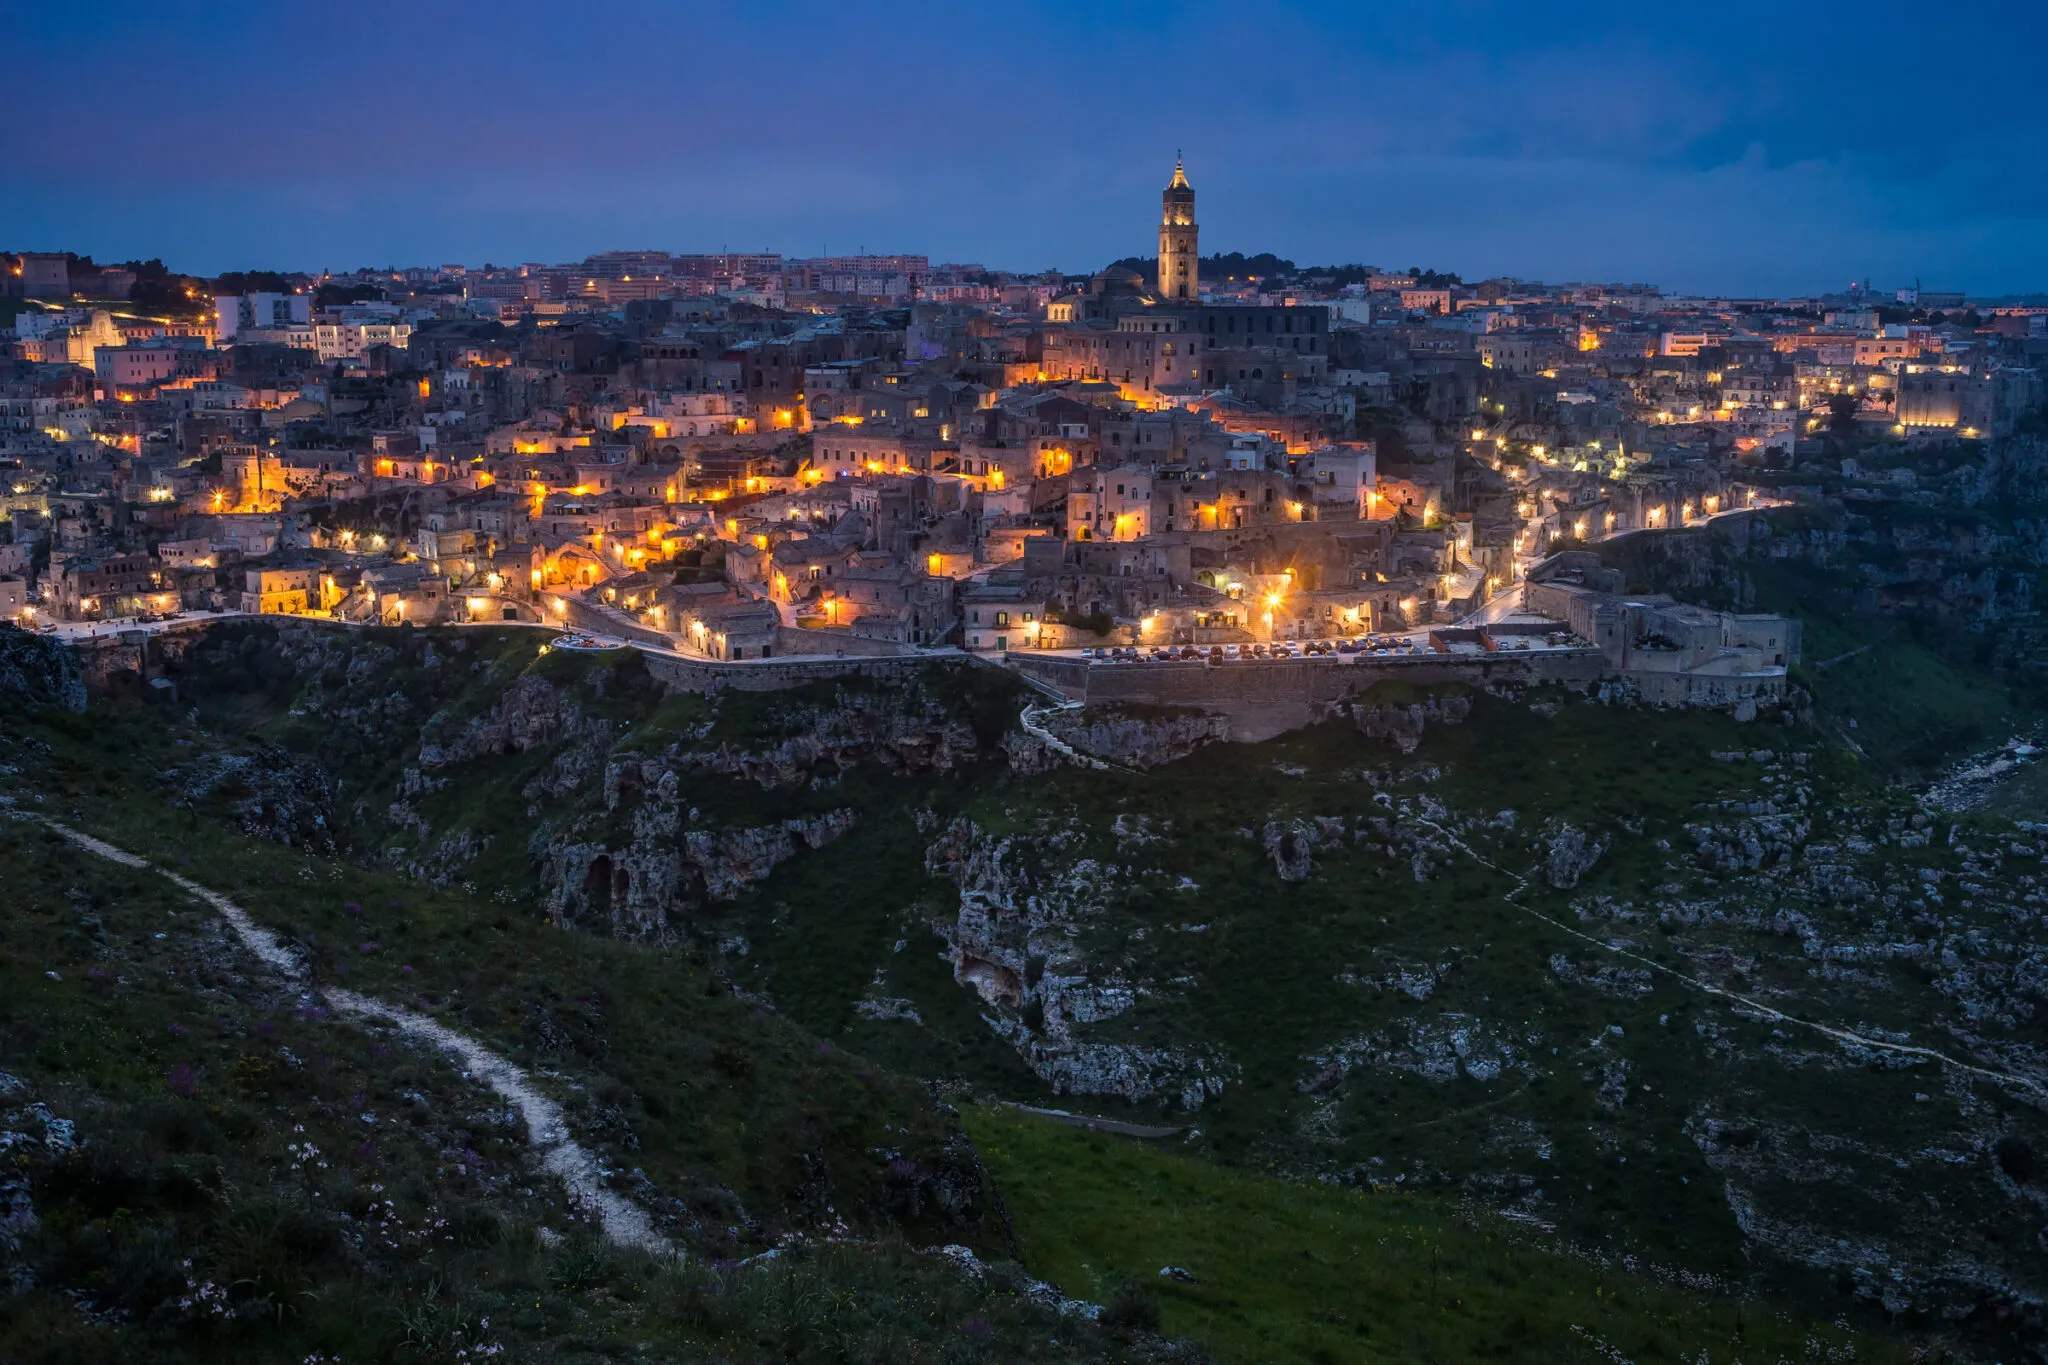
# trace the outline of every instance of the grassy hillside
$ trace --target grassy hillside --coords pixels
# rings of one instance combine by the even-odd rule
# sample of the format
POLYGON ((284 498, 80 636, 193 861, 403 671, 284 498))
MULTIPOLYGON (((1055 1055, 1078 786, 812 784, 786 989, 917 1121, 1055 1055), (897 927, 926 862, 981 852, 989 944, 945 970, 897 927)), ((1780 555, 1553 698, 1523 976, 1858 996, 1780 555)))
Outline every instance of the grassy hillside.
MULTIPOLYGON (((1822 729, 1630 710, 1559 696, 1444 696, 1417 750, 1403 754, 1340 719, 1260 746, 1218 746, 1149 773, 1036 770, 1004 750, 1015 682, 989 669, 935 670, 916 686, 848 681, 771 694, 664 695, 636 655, 540 654, 535 634, 491 631, 320 631, 265 623, 212 631, 177 671, 176 705, 100 701, 81 718, 44 710, 20 728, 10 784, 47 811, 162 861, 245 903, 320 973, 459 1026, 549 1080, 581 1139, 663 1226, 706 1262, 757 1255, 791 1233, 846 1235, 909 1267, 896 1240, 968 1244, 1025 1270, 1113 1298, 1124 1275, 1241 1244, 1349 1264, 1365 1235, 1389 1306, 1372 1342, 1325 1287, 1222 1261, 1233 1304, 1161 1287, 1167 1331, 1201 1334, 1227 1359, 1349 1350, 1710 1352, 1745 1325, 1848 1318, 1933 1348, 2028 1339, 2038 1177, 1994 1153, 2048 1151, 2037 1115, 1994 1080, 1840 1046, 1813 1025, 1855 1026, 1976 1058, 1993 1075, 2026 1063, 2026 867, 2001 829, 1911 825, 1917 810, 1822 729), (1120 1205, 1092 1183, 1124 1149, 1064 1131, 1026 1141, 969 1116, 980 1156, 935 1095, 1057 1104, 1174 1128, 1177 1180, 1217 1207, 1182 1228, 1092 1222, 1063 1192, 1120 1205), (1388 1228, 1440 1228, 1437 1273, 1473 1313, 1456 1327, 1429 1325, 1388 1228), (1534 1230, 1498 1273, 1485 1252, 1443 1261, 1481 1210, 1534 1230), (1628 1310, 1613 1319, 1532 1309, 1524 1299, 1585 1293, 1587 1265, 1636 1267, 1596 1286, 1628 1310), (1015 966, 1014 995, 985 997, 956 979, 956 965, 989 954, 1015 966), (1962 905, 1929 903, 1923 869, 1944 887, 1972 884, 1962 905), (1288 1212, 1254 1229, 1240 1221, 1262 1202, 1288 1212), (668 886, 658 919, 631 886, 668 886), (1696 1285, 1695 1296, 1659 1297, 1658 1282, 1696 1285)), ((238 1053, 150 1056, 212 1098, 232 1086, 238 1053)), ((1060 1351, 1150 1350, 1144 1335, 1090 1334, 1072 1321, 1048 1338, 1060 1351)), ((500 1210, 509 1227, 532 1225, 535 1265, 566 1254, 550 1211, 500 1210)), ((760 1324, 733 1307, 725 1329, 766 1353, 760 1324)), ((879 1287, 863 1258, 815 1270, 879 1287)), ((884 1332, 887 1312, 861 1309, 846 1330, 884 1332)), ((995 1333, 1037 1331, 1024 1307, 995 1333)))
MULTIPOLYGON (((875 1086, 902 1099, 902 1087, 857 1068, 821 1057, 777 1022, 738 1011, 722 1023, 679 996, 651 999, 617 959, 597 961, 621 1012, 592 1042, 608 1067, 570 1046, 544 1053, 583 1133, 627 1139, 619 1187, 660 1211, 692 1256, 686 1265, 608 1249, 550 1176, 532 1169, 517 1122, 446 1060, 387 1031, 339 1020, 264 974, 204 908, 160 877, 91 858, 13 815, 0 819, 0 856, 8 869, 0 943, 0 1128, 11 1134, 2 1181, 13 1208, 3 1262, 14 1289, 0 1300, 0 1359, 25 1362, 232 1359, 244 1361, 725 1359, 816 1360, 1115 1359, 1134 1348, 1020 1295, 1021 1275, 1000 1265, 980 1279, 905 1246, 902 1233, 933 1230, 910 1210, 859 1209, 856 1191, 835 1194, 879 1241, 790 1246, 758 1269, 733 1263, 773 1226, 802 1226, 810 1214, 775 1167, 789 1137, 804 1141, 805 1115, 835 1106, 931 1126, 929 1107, 851 1096, 875 1086), (663 1004, 676 1045, 751 1059, 649 1078, 671 1060, 651 1038, 663 1004), (752 1210, 718 1179, 724 1171, 769 1187, 752 1210), (622 1072, 649 1087, 638 1101, 619 1090, 622 1072)), ((247 862, 249 904, 273 907, 307 865, 273 861, 262 848, 226 839, 187 843, 198 873, 247 862)), ((441 950, 430 904, 420 906, 403 954, 431 981, 469 952, 441 950)), ((399 996, 401 983, 366 968, 349 974, 359 987, 399 996)), ((527 966, 527 981, 569 968, 571 951, 527 966)), ((574 994, 573 974, 548 989, 574 994)))
POLYGON ((1005 1189, 1027 1261, 1071 1292, 1111 1301, 1131 1282, 1157 1303, 1165 1331, 1206 1340, 1219 1362, 1333 1362, 1515 1360, 1763 1361, 1804 1358, 1906 1360, 1905 1350, 1833 1327, 1811 1327, 1733 1300, 1705 1296, 1598 1261, 1561 1253, 1525 1228, 1434 1198, 1297 1184, 1174 1155, 1171 1145, 1093 1132, 986 1106, 967 1113, 968 1127, 1005 1189))

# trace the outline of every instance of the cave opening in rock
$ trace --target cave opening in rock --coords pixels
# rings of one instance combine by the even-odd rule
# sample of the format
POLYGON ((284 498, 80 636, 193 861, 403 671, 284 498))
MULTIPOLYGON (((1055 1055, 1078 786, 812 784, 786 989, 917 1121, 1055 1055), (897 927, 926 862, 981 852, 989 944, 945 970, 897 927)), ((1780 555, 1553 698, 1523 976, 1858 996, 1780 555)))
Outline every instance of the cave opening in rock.
POLYGON ((595 915, 604 916, 609 914, 613 896, 613 864, 608 855, 601 855, 592 861, 587 872, 585 884, 586 900, 590 909, 595 915))

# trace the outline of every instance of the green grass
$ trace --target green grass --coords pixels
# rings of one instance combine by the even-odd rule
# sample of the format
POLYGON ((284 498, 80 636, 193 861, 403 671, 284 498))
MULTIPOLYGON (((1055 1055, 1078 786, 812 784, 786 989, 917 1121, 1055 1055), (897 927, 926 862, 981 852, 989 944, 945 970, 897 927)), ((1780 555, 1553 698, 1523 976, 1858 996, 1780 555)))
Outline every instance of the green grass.
POLYGON ((573 1128, 692 1258, 684 1267, 606 1249, 550 1176, 531 1169, 524 1132, 482 1088, 388 1032, 332 1017, 260 969, 210 911, 158 874, 98 860, 17 813, 0 817, 0 1125, 29 1135, 8 1151, 5 1175, 23 1177, 37 1217, 0 1269, 34 1287, 0 1298, 0 1358, 10 1362, 440 1360, 495 1343, 519 1360, 947 1361, 1152 1359, 1156 1344, 1109 1334, 1031 1301, 984 1209, 982 1178, 952 1119, 911 1084, 738 1000, 683 955, 561 931, 524 914, 248 838, 148 797, 141 773, 175 753, 174 731, 140 709, 111 706, 85 718, 13 719, 6 746, 35 754, 43 808, 226 892, 307 954, 318 976, 461 1026, 531 1068, 564 1104, 573 1128), (783 1234, 841 1223, 863 1241, 786 1248, 758 1269, 731 1264, 783 1234), (996 1259, 977 1279, 905 1242, 973 1241, 996 1259), (32 1103, 75 1125, 76 1146, 49 1145, 32 1103))
POLYGON ((1824 1350, 1852 1348, 1858 1361, 1905 1360, 1906 1352, 1887 1342, 1794 1320, 1763 1305, 1683 1290, 1539 1246, 1528 1231, 1436 1199, 1296 1184, 1177 1156, 1160 1144, 1095 1133, 991 1106, 969 1110, 964 1120, 1002 1187, 1028 1269, 1075 1294, 1107 1301, 1128 1278, 1142 1282, 1159 1300, 1165 1332, 1201 1337, 1219 1362, 1332 1362, 1517 1360, 1754 1361, 1812 1358, 1812 1340, 1824 1350), (1191 1284, 1158 1274, 1169 1265, 1191 1273, 1191 1284))
POLYGON ((419 1009, 476 1035, 522 1064, 567 1072, 578 1084, 560 1097, 591 1129, 589 1142, 621 1170, 643 1169, 681 1217, 700 1221, 728 1255, 782 1228, 828 1219, 826 1207, 868 1229, 895 1227, 991 1246, 971 1175, 948 1150, 952 1127, 913 1084, 805 1031, 790 1019, 735 998, 699 956, 562 929, 516 905, 452 888, 437 888, 251 838, 160 799, 133 799, 147 788, 137 772, 181 752, 146 711, 109 705, 80 740, 46 729, 53 750, 41 775, 51 794, 48 812, 193 877, 233 898, 303 951, 320 978, 419 1009), (948 1215, 917 1185, 953 1180, 968 1201, 948 1215), (923 1174, 909 1189, 888 1171, 898 1154, 915 1160, 923 1174))
MULTIPOLYGON (((664 942, 628 943, 548 925, 539 914, 530 839, 552 829, 616 848, 633 836, 634 797, 608 810, 597 786, 606 762, 730 746, 758 751, 882 706, 917 724, 964 721, 986 745, 1015 707, 1014 680, 988 669, 941 670, 916 689, 857 681, 772 694, 662 695, 634 658, 534 656, 532 635, 393 631, 312 653, 259 622, 194 649, 182 682, 200 717, 124 702, 40 724, 52 755, 23 767, 66 817, 226 889, 352 984, 436 1013, 584 1088, 565 1094, 591 1142, 709 1228, 742 1227, 720 1255, 835 1213, 878 1237, 894 1230, 1001 1251, 1002 1234, 964 1145, 918 1084, 1190 1127, 1183 1153, 1252 1188, 1316 1192, 1323 1180, 1426 1192, 1418 1208, 1514 1204, 1553 1224, 1563 1244, 1714 1277, 1746 1293, 1861 1315, 1846 1279, 1830 1282, 1762 1252, 1737 1226, 1720 1168, 1696 1139, 1702 1114, 1836 1144, 1827 1179, 1769 1184, 1774 1210, 1825 1227, 1951 1240, 1994 1262, 2033 1235, 1977 1165, 1891 1175, 1892 1153, 1974 1141, 1981 1095, 1913 1100, 1934 1078, 1911 1070, 1852 1072, 1798 1056, 1811 1039, 1738 1017, 1664 976, 1639 996, 1560 981, 1553 957, 1596 966, 1600 950, 1508 902, 1514 873, 1537 870, 1547 823, 1569 820, 1609 845, 1577 889, 1524 886, 1519 902, 1678 969, 1722 951, 1755 958, 1755 988, 1812 1017, 1940 1036, 1951 1010, 1910 964, 1872 965, 1837 984, 1817 980, 1795 937, 1739 924, 1679 932, 1656 924, 1656 908, 1674 894, 1796 910, 1834 940, 1869 931, 1872 906, 1814 904, 1778 880, 1703 878, 1684 827, 1717 806, 1763 796, 1771 765, 1710 759, 1727 750, 1799 753, 1815 787, 1814 841, 1907 808, 1870 761, 1857 761, 1812 730, 1539 696, 1540 709, 1480 694, 1463 725, 1432 724, 1411 756, 1331 722, 1260 745, 1215 745, 1152 773, 1058 771, 1025 778, 990 758, 910 776, 879 756, 765 785, 668 758, 698 827, 732 830, 831 809, 856 812, 848 834, 786 861, 739 899, 677 909, 664 942), (1196 1111, 1100 1096, 1057 1100, 983 1017, 991 1009, 953 980, 944 942, 960 890, 924 862, 938 828, 963 815, 998 840, 1026 897, 1093 860, 1071 939, 1088 979, 1138 987, 1127 1011, 1076 1028, 1080 1041, 1189 1049, 1219 1060, 1228 1083, 1196 1111), (584 785, 556 797, 519 794, 583 737, 432 770, 447 786, 409 798, 435 830, 487 833, 495 842, 439 887, 246 838, 225 826, 217 804, 189 811, 159 775, 206 749, 278 744, 317 757, 345 779, 336 826, 367 861, 419 840, 384 819, 425 733, 445 743, 525 676, 545 681, 605 731, 584 785), (1427 1077, 1371 1058, 1324 1078, 1318 1058, 1340 1043, 1390 1049, 1458 1017, 1514 1041, 1522 1056, 1500 1074, 1427 1077), (1503 872, 1440 849, 1421 878, 1372 826, 1402 808, 1437 811, 1503 872), (1282 883, 1259 837, 1266 821, 1336 816, 1347 830, 1302 882, 1282 883), (943 1219, 931 1199, 907 1200, 887 1172, 896 1155, 981 1194, 943 1219), (1426 1001, 1373 983, 1398 966, 1439 973, 1426 1001), (920 1020, 863 1017, 855 1004, 867 994, 910 1001, 920 1020), (1603 1066, 1634 1067, 1625 1105, 1600 1100, 1603 1066), (1592 897, 1635 911, 1632 923, 1602 922, 1592 897), (1738 1053, 1717 1056, 1702 1028, 1733 1041, 1738 1053), (1151 830, 1145 839, 1113 832, 1119 816, 1151 830)), ((1284 1322, 1301 1310, 1284 1295, 1243 1305, 1284 1322)), ((2026 1113, 1998 1120, 2036 1140, 2026 1113)))

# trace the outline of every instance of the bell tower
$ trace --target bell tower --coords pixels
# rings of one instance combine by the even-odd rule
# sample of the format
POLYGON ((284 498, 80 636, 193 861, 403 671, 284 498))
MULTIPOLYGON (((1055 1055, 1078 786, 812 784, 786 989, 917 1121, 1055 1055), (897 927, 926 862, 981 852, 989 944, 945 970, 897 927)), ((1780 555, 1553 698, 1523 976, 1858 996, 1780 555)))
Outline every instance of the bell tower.
POLYGON ((1194 216, 1194 194, 1178 157, 1171 182, 1163 193, 1158 255, 1158 292, 1163 299, 1172 302, 1196 302, 1198 298, 1198 229, 1194 216))

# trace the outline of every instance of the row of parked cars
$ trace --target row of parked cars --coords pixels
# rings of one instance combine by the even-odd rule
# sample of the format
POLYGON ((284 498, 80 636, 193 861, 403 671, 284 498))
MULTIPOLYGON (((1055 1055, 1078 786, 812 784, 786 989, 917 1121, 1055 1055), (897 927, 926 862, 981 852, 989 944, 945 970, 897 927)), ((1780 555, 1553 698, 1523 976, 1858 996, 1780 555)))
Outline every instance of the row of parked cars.
POLYGON ((1362 657, 1389 657, 1426 652, 1426 646, 1412 638, 1398 635, 1364 635, 1355 637, 1320 640, 1200 646, 1106 647, 1081 649, 1081 658, 1102 663, 1189 662, 1224 663, 1273 659, 1357 656, 1362 657))

